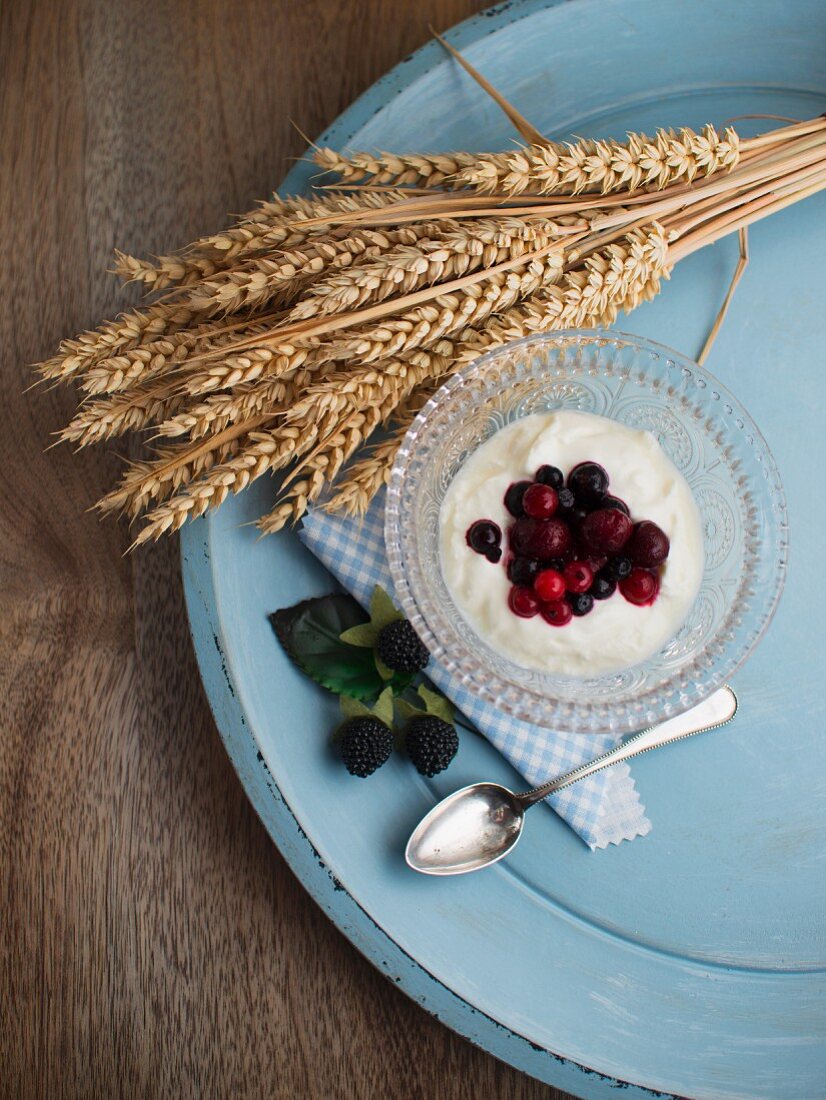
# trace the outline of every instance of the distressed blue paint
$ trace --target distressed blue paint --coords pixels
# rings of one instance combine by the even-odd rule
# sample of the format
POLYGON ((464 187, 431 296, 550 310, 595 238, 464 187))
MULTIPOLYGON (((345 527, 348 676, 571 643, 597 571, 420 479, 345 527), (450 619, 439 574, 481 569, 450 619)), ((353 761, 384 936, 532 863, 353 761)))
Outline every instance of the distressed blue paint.
MULTIPOLYGON (((432 882, 407 873, 401 861, 402 839, 435 796, 478 777, 514 778, 488 745, 467 735, 451 771, 428 784, 397 759, 366 783, 349 781, 323 746, 335 713, 332 703, 287 664, 274 643, 264 612, 330 586, 325 573, 290 536, 258 542, 244 522, 262 512, 273 491, 259 484, 183 534, 184 572, 193 633, 207 690, 233 763, 268 830, 314 897, 364 953, 441 1020, 525 1071, 581 1096, 608 1096, 626 1082, 697 1097, 821 1097, 826 1089, 826 873, 826 768, 822 721, 822 600, 817 599, 823 527, 809 512, 810 469, 826 469, 823 380, 826 329, 821 268, 826 248, 826 205, 823 195, 755 227, 752 260, 708 366, 743 398, 777 455, 789 498, 793 552, 786 594, 765 642, 736 679, 744 712, 725 732, 640 762, 635 771, 655 829, 649 838, 593 855, 551 814, 540 815, 509 863, 466 881, 432 882)), ((557 5, 531 1, 495 9, 455 29, 451 39, 547 133, 621 134, 625 128, 723 120, 744 111, 813 116, 826 106, 826 8, 819 0, 675 3, 652 0, 583 0, 557 5)), ((329 144, 405 148, 506 147, 513 134, 464 76, 432 45, 407 60, 360 99, 322 139, 329 144)), ((699 347, 727 284, 737 252, 731 241, 685 261, 658 299, 622 325, 690 353, 699 347)), ((289 177, 287 188, 301 187, 310 171, 304 165, 289 177)))

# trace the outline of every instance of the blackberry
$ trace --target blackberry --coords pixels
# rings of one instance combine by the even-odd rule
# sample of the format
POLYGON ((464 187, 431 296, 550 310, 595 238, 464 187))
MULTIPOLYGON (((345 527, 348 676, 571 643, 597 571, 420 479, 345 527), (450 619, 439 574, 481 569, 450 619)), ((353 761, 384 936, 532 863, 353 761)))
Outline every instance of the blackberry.
POLYGON ((376 718, 366 716, 347 719, 339 728, 337 744, 340 755, 349 773, 362 778, 369 776, 389 759, 393 746, 392 732, 385 723, 376 718))
POLYGON ((381 630, 376 641, 376 653, 384 665, 393 671, 404 673, 415 673, 424 669, 428 663, 429 657, 428 651, 407 619, 401 619, 392 622, 381 630))
POLYGON ((458 736, 453 725, 435 716, 427 715, 413 718, 408 724, 405 735, 405 748, 410 759, 421 774, 431 777, 443 771, 452 761, 458 750, 458 736))

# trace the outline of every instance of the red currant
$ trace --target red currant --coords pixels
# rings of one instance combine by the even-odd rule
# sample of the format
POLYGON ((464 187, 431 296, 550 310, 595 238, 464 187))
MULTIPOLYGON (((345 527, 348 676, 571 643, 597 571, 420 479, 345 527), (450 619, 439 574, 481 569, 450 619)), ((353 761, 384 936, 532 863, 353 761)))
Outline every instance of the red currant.
POLYGON ((586 593, 593 581, 594 573, 589 564, 583 561, 572 561, 565 566, 564 575, 565 588, 572 593, 586 593))
POLYGON ((659 575, 640 567, 634 567, 629 575, 619 581, 620 592, 627 601, 638 606, 649 606, 656 600, 660 587, 659 575))
POLYGON ((552 626, 561 627, 566 625, 571 619, 573 615, 572 609, 569 603, 565 599, 543 604, 541 608, 541 614, 544 620, 552 626))
POLYGON ((519 617, 526 618, 534 617, 539 612, 539 601, 534 593, 528 588, 516 586, 511 588, 508 601, 511 611, 519 617))
POLYGON ((561 573, 553 569, 545 569, 538 574, 534 582, 534 590, 542 602, 552 602, 561 600, 564 596, 566 588, 566 581, 561 573))

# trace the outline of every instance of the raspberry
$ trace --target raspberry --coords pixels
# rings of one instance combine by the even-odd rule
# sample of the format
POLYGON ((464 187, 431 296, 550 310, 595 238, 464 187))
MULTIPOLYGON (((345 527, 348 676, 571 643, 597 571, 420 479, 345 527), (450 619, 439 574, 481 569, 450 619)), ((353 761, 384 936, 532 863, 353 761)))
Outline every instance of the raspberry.
POLYGON ((530 517, 525 517, 516 521, 510 530, 510 546, 517 555, 543 560, 563 556, 572 548, 571 534, 567 524, 558 519, 541 520, 530 517))
POLYGON ((566 588, 566 581, 561 573, 553 569, 545 569, 538 574, 534 582, 534 590, 542 602, 553 602, 563 600, 566 588))
POLYGON ((389 727, 378 719, 366 716, 347 719, 339 728, 337 744, 340 755, 348 771, 353 775, 364 778, 373 773, 389 759, 393 745, 393 736, 389 727))
POLYGON ((418 636, 408 620, 400 619, 390 623, 381 630, 377 638, 375 648, 377 656, 386 667, 399 673, 414 673, 423 670, 429 661, 429 652, 418 636))
POLYGON ((531 589, 515 586, 510 591, 508 600, 509 606, 512 612, 519 617, 524 618, 532 618, 539 612, 539 602, 531 589))
POLYGON ((585 593, 590 587, 593 580, 593 571, 587 562, 579 561, 574 561, 567 564, 564 571, 564 581, 567 591, 574 593, 585 593))
POLYGON ((405 748, 408 756, 420 773, 430 778, 447 768, 457 753, 459 745, 457 732, 453 725, 435 716, 414 717, 408 724, 405 733, 405 748))
POLYGON ((616 553, 623 548, 631 536, 633 525, 629 517, 619 510, 613 508, 605 509, 601 508, 587 516, 582 522, 579 533, 580 540, 587 549, 599 553, 616 553))
POLYGON ((540 484, 533 484, 526 491, 523 498, 523 510, 530 517, 543 519, 550 518, 556 512, 558 504, 557 492, 551 487, 540 484))
POLYGON ((660 527, 651 521, 646 520, 635 524, 628 547, 628 552, 633 561, 639 566, 650 567, 658 565, 665 561, 670 551, 670 543, 668 537, 660 527))
POLYGON ((561 627, 566 625, 571 620, 573 612, 569 603, 564 600, 560 600, 549 603, 543 604, 541 608, 541 614, 543 619, 552 626, 561 627))
POLYGON ((637 606, 648 606, 654 603, 659 592, 660 582, 658 575, 640 567, 634 567, 629 575, 620 580, 619 585, 620 592, 627 601, 637 606))

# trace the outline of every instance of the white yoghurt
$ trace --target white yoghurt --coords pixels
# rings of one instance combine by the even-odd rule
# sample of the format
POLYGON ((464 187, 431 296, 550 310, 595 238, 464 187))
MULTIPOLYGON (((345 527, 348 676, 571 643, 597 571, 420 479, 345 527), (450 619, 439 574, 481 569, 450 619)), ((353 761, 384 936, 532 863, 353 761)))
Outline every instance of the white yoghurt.
POLYGON ((565 675, 590 676, 621 670, 647 659, 677 632, 696 597, 702 579, 704 558, 700 516, 689 486, 650 432, 631 428, 604 417, 562 409, 554 413, 529 415, 505 427, 478 448, 458 472, 445 495, 440 512, 440 555, 444 578, 455 602, 478 635, 493 648, 522 666, 565 675), (517 616, 508 608, 509 583, 504 566, 507 555, 506 529, 514 522, 504 506, 505 491, 513 481, 532 479, 537 468, 545 463, 559 467, 566 475, 575 464, 589 460, 603 464, 610 477, 609 492, 627 502, 634 520, 649 519, 659 525, 670 538, 670 555, 662 568, 660 594, 651 607, 632 606, 618 591, 606 601, 595 601, 593 611, 560 627, 551 626, 539 615, 528 620, 517 616), (491 519, 503 530, 503 560, 494 565, 468 547, 465 536, 473 521, 491 519))

